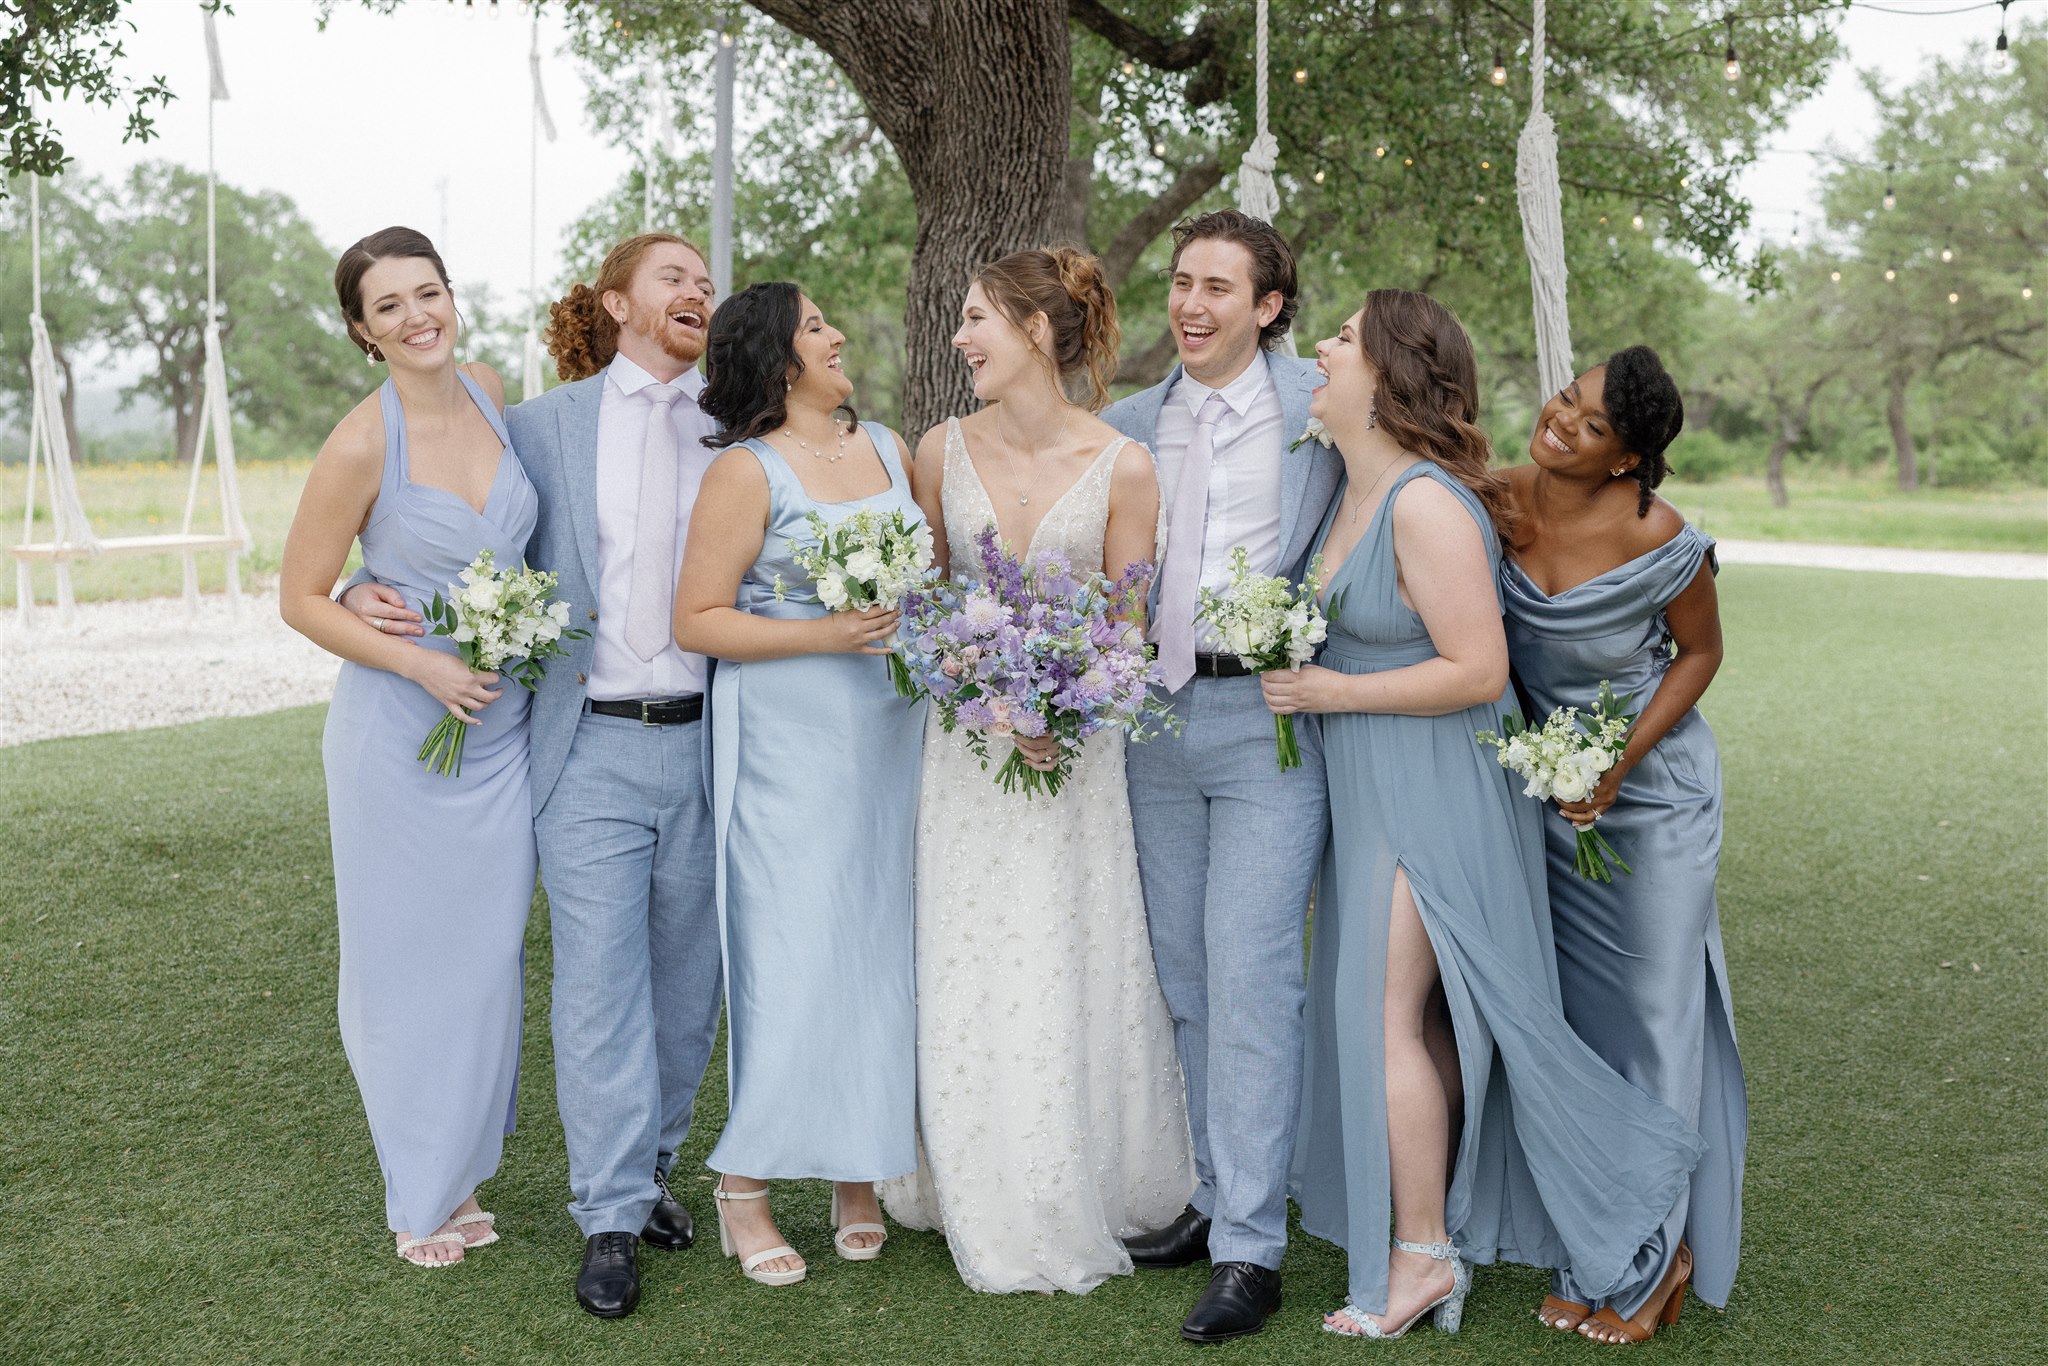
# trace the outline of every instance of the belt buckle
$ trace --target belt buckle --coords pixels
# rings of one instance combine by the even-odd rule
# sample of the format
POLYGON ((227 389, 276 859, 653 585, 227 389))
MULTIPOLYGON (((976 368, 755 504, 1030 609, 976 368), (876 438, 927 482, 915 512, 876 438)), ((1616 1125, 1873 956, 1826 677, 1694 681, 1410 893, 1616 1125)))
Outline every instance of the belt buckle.
POLYGON ((640 701, 641 721, 643 728, 660 728, 663 723, 651 719, 651 710, 655 703, 644 699, 640 701))

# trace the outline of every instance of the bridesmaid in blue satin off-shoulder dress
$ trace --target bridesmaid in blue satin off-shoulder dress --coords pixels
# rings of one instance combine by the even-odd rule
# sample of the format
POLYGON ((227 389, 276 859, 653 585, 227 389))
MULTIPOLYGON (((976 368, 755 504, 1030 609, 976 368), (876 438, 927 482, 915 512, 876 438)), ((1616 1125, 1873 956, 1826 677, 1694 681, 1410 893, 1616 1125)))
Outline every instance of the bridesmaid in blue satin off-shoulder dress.
POLYGON ((837 360, 844 339, 793 283, 761 283, 722 303, 711 324, 701 405, 730 445, 705 474, 676 596, 676 636, 684 648, 716 658, 710 704, 718 901, 727 983, 729 1118, 708 1165, 722 1174, 716 1189, 722 1248, 759 1284, 786 1285, 805 1278, 805 1259, 783 1239, 767 1209, 768 1179, 831 1179, 835 1252, 851 1261, 875 1259, 886 1236, 873 1184, 916 1169, 912 865, 924 712, 896 695, 883 654, 898 615, 893 608, 827 611, 789 547, 812 539, 811 512, 831 523, 862 509, 919 522, 899 438, 882 426, 839 421, 852 389, 837 360))
POLYGON ((1627 1284, 1602 1297, 1565 1270, 1539 1312, 1545 1323, 1609 1342, 1637 1340, 1675 1315, 1687 1284, 1707 1304, 1726 1305, 1738 1267, 1747 1113, 1715 893, 1722 824, 1720 767, 1714 737, 1694 706, 1715 674, 1722 654, 1711 541, 1651 492, 1668 469, 1663 453, 1683 422, 1679 391, 1649 347, 1631 347, 1589 371, 1546 404, 1529 447, 1534 463, 1510 472, 1511 499, 1520 514, 1514 553, 1501 569, 1512 670, 1532 718, 1562 707, 1589 707, 1604 680, 1640 714, 1626 752, 1585 801, 1546 811, 1542 822, 1564 1013, 1582 1038, 1625 1078, 1672 1107, 1702 1134, 1708 1146, 1686 1192, 1640 1255, 1627 1284), (1633 870, 1605 884, 1572 873, 1576 823, 1597 818, 1601 832, 1633 870))
POLYGON ((335 286, 353 338, 391 377, 339 424, 314 463, 283 555, 280 611, 292 626, 343 659, 323 739, 339 930, 341 1039, 358 1082, 385 1183, 387 1220, 403 1257, 420 1265, 445 1266, 498 1236, 473 1194, 495 1172, 513 1120, 522 1019, 524 931, 534 890, 536 855, 528 785, 527 692, 464 666, 449 638, 388 639, 327 597, 357 536, 367 571, 420 607, 486 548, 503 567, 521 565, 539 502, 508 442, 496 374, 455 363, 458 320, 441 260, 423 235, 395 227, 363 239, 341 257, 335 286), (467 712, 469 728, 459 774, 434 775, 415 756, 440 717, 467 712), (431 439, 409 442, 408 423, 431 439))
POLYGON ((1350 1302, 1323 1322, 1332 1333, 1397 1338, 1433 1309, 1439 1329, 1457 1331, 1474 1261, 1566 1266, 1607 1294, 1619 1288, 1681 1194, 1700 1142, 1680 1116, 1620 1078, 1571 1032, 1559 1006, 1537 808, 1474 737, 1512 706, 1496 579, 1505 499, 1474 420, 1477 374, 1463 329, 1438 302, 1408 291, 1378 290, 1318 355, 1329 380, 1312 403, 1345 458, 1347 485, 1316 544, 1329 563, 1324 595, 1332 618, 1321 664, 1261 676, 1273 710, 1320 712, 1333 832, 1319 889, 1310 968, 1305 1089, 1292 1182, 1305 1230, 1348 1248, 1350 1302))

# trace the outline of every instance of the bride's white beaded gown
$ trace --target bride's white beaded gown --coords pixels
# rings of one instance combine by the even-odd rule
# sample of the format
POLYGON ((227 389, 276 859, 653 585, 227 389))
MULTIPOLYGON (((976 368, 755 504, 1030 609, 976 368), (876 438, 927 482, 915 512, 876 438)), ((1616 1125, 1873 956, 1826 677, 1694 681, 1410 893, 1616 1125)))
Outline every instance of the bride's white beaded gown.
MULTIPOLYGON (((1191 1148, 1172 1026, 1155 974, 1138 877, 1124 773, 1124 737, 1113 729, 1090 737, 1057 798, 1004 793, 959 736, 946 736, 933 721, 926 737, 918 824, 916 924, 920 1159, 917 1173, 881 1186, 890 1217, 912 1228, 943 1230, 963 1281, 984 1292, 1083 1292, 1133 1267, 1120 1239, 1171 1222, 1193 1191, 1191 1148)), ((1076 567, 1101 568, 1118 439, 1047 511, 1026 552, 1062 551, 1076 567)), ((975 534, 995 521, 995 509, 969 458, 957 419, 948 431, 942 502, 954 576, 976 572, 975 534)))

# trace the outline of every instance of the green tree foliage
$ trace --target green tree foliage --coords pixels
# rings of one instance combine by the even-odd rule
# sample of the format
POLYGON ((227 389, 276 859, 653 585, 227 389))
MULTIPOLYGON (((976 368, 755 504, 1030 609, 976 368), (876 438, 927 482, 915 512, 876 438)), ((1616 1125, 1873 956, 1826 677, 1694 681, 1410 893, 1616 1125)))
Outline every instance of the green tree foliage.
MULTIPOLYGON (((359 355, 343 336, 331 290, 332 254, 288 198, 220 185, 217 192, 218 272, 223 354, 231 404, 240 420, 316 444, 336 420, 347 396, 366 389, 359 355)), ((105 246, 94 281, 101 297, 121 314, 107 341, 115 347, 136 350, 145 360, 145 374, 125 395, 147 394, 167 406, 174 419, 178 459, 189 460, 195 447, 201 393, 206 289, 205 176, 165 162, 144 162, 120 183, 105 218, 105 246)))
MULTIPOLYGON (((140 80, 122 70, 125 35, 134 31, 133 23, 121 15, 128 0, 0 0, 0 15, 8 22, 0 35, 0 130, 6 130, 5 171, 9 177, 30 172, 55 176, 69 161, 54 120, 36 109, 66 97, 109 107, 127 106, 124 140, 147 141, 154 136, 153 110, 176 98, 162 75, 140 80)), ((222 0, 199 0, 202 10, 232 12, 222 0)))

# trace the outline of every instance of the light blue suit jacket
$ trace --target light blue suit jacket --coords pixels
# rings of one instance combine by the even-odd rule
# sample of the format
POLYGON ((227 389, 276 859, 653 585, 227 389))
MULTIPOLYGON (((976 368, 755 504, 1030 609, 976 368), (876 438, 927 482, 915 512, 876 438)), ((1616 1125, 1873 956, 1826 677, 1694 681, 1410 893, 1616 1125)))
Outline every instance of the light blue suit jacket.
MULTIPOLYGON (((1281 572, 1297 582, 1306 568, 1309 550, 1342 478, 1342 461, 1336 450, 1311 440, 1284 454, 1281 471, 1280 526, 1281 572)), ((1313 361, 1269 352, 1264 354, 1282 406, 1282 445, 1292 444, 1307 428, 1309 399, 1320 380, 1313 361)), ((1178 364, 1164 381, 1114 404, 1103 412, 1103 419, 1125 435, 1152 448, 1156 441, 1157 419, 1169 395, 1185 373, 1178 364)))
MULTIPOLYGON (((558 575, 557 596, 573 605, 572 625, 589 631, 596 620, 598 569, 596 466, 598 425, 605 372, 558 387, 507 409, 505 418, 515 451, 539 496, 539 517, 526 551, 529 565, 558 575)), ((569 656, 550 663, 531 707, 530 770, 534 811, 538 812, 545 804, 566 762, 587 694, 586 681, 594 648, 594 636, 566 642, 569 656)))

